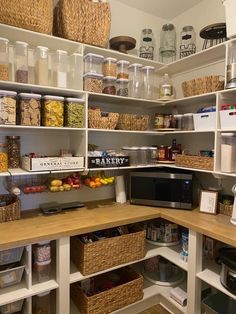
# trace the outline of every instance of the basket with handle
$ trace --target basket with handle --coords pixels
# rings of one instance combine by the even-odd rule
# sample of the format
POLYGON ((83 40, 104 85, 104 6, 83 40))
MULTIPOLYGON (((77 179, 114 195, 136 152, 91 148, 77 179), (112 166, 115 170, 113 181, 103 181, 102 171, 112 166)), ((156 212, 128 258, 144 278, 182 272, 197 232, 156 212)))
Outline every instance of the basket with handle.
POLYGON ((16 220, 20 219, 20 202, 18 198, 14 195, 8 194, 3 194, 5 195, 0 195, 0 200, 4 205, 0 206, 0 222, 4 222, 16 220))

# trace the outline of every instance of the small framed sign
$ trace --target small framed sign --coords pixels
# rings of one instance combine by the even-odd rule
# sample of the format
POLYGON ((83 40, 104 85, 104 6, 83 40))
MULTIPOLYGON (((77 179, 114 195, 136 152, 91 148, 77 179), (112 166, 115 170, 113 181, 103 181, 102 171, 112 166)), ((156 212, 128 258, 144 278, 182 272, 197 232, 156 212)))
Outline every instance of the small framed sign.
POLYGON ((200 212, 201 212, 212 214, 216 214, 217 212, 217 208, 218 192, 205 190, 203 190, 201 191, 200 208, 200 212))

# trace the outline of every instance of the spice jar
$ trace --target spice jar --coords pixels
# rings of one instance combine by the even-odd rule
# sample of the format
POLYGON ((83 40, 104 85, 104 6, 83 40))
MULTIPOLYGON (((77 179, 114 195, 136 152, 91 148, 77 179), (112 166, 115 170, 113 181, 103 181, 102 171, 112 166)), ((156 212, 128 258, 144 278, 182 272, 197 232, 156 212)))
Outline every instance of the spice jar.
POLYGON ((106 57, 103 63, 103 67, 102 68, 104 77, 110 76, 111 77, 116 77, 117 65, 117 59, 109 57, 107 59, 106 57))
POLYGON ((36 314, 50 314, 50 292, 45 292, 40 294, 39 294, 33 297, 33 313, 36 314))
POLYGON ((7 145, 2 143, 0 143, 0 172, 7 172, 8 170, 8 156, 6 150, 7 145))
POLYGON ((12 91, 0 90, 0 124, 13 125, 17 124, 16 123, 16 97, 17 93, 12 91))
POLYGON ((83 69, 81 65, 81 55, 78 53, 73 53, 69 58, 69 63, 68 82, 68 87, 72 89, 77 89, 81 90, 82 89, 81 84, 81 80, 83 69))
POLYGON ((63 88, 67 88, 67 74, 68 58, 68 54, 66 51, 62 50, 58 50, 52 54, 52 80, 53 86, 63 88))
POLYGON ((48 85, 49 83, 49 74, 48 55, 48 48, 46 47, 41 46, 37 46, 35 50, 35 61, 36 59, 35 67, 35 78, 36 84, 43 85, 48 85))
POLYGON ((194 130, 194 126, 193 115, 192 113, 187 113, 183 115, 183 129, 186 130, 194 130))
POLYGON ((43 97, 42 116, 42 124, 43 126, 54 127, 63 127, 64 117, 64 105, 63 100, 64 102, 64 97, 54 96, 48 96, 48 95, 43 97))
POLYGON ((40 262, 51 261, 51 242, 49 241, 42 241, 44 242, 37 243, 34 248, 34 258, 35 262, 40 262))
POLYGON ((118 79, 117 82, 117 95, 125 97, 128 97, 128 88, 129 80, 127 79, 118 79))
POLYGON ((9 40, 5 38, 0 38, 0 80, 4 80, 5 81, 9 80, 9 40))
POLYGON ((161 145, 158 150, 158 160, 160 161, 164 161, 168 160, 168 147, 161 145))
POLYGON ((8 161, 8 167, 11 168, 19 168, 20 166, 20 136, 8 136, 6 137, 7 141, 8 161))
POLYGON ((142 94, 142 66, 143 65, 135 63, 137 64, 131 64, 129 67, 129 96, 132 97, 137 98, 141 98, 142 94))
POLYGON ((84 99, 78 98, 66 98, 65 109, 65 125, 66 127, 77 128, 83 128, 84 126, 84 99))
POLYGON ((139 146, 138 155, 138 164, 141 165, 147 165, 148 163, 148 147, 144 146, 140 147, 139 146))
POLYGON ((159 129, 164 128, 164 114, 155 114, 155 129, 159 129))
POLYGON ((102 66, 104 59, 104 57, 103 56, 98 54, 89 53, 84 56, 84 72, 85 74, 88 73, 102 74, 102 66))
POLYGON ((40 104, 41 95, 38 94, 20 93, 19 96, 20 97, 19 104, 18 112, 19 122, 20 125, 31 126, 40 126, 41 118, 41 102, 40 104))
POLYGON ((21 83, 28 83, 28 44, 24 42, 18 41, 16 41, 15 46, 15 81, 21 83))
POLYGON ((88 73, 84 74, 84 90, 87 91, 97 93, 102 93, 103 79, 103 75, 99 74, 91 73, 88 73))
POLYGON ((116 77, 108 76, 106 77, 104 77, 103 82, 103 91, 101 91, 105 94, 116 95, 116 77))
POLYGON ((117 62, 117 79, 128 79, 129 77, 129 71, 128 69, 130 62, 125 60, 121 60, 117 62))
POLYGON ((143 97, 144 99, 153 100, 154 98, 154 76, 155 68, 152 66, 146 66, 142 68, 143 72, 143 97))

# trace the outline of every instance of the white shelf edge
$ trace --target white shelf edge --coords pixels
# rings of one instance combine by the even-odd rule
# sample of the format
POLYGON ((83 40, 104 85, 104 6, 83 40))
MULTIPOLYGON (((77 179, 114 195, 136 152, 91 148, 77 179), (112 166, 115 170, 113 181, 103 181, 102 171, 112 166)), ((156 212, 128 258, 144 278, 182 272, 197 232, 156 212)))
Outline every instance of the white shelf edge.
POLYGON ((176 134, 183 134, 202 133, 211 133, 216 131, 214 130, 202 130, 180 131, 182 130, 176 131, 154 131, 150 130, 148 131, 144 131, 126 130, 122 130, 104 129, 98 129, 88 128, 88 131, 91 132, 101 132, 120 133, 136 134, 149 135, 159 135, 157 136, 176 134))
POLYGON ((9 169, 9 175, 14 176, 32 175, 38 175, 58 173, 64 173, 77 172, 81 172, 85 170, 85 168, 72 169, 62 170, 43 171, 37 171, 31 172, 24 170, 20 168, 15 168, 17 169, 9 169))
POLYGON ((21 130, 19 129, 26 130, 28 129, 33 130, 52 130, 69 131, 86 131, 86 128, 79 128, 61 127, 54 127, 36 126, 32 126, 14 125, 0 125, 0 128, 3 129, 16 129, 21 130))
POLYGON ((174 100, 167 101, 166 100, 165 105, 171 104, 169 105, 175 104, 181 102, 188 102, 192 100, 196 100, 200 99, 199 100, 203 98, 210 98, 217 95, 217 93, 223 92, 221 91, 217 91, 215 92, 206 93, 198 95, 197 95, 186 97, 179 98, 174 100))

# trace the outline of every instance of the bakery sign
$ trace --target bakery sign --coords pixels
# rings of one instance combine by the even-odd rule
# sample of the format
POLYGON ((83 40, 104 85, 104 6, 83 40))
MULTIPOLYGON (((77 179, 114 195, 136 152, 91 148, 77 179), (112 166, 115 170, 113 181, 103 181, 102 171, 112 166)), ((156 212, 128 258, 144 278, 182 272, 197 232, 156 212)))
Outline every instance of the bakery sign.
POLYGON ((129 166, 129 157, 127 156, 107 156, 105 157, 88 157, 88 167, 91 168, 116 167, 122 167, 129 166))

